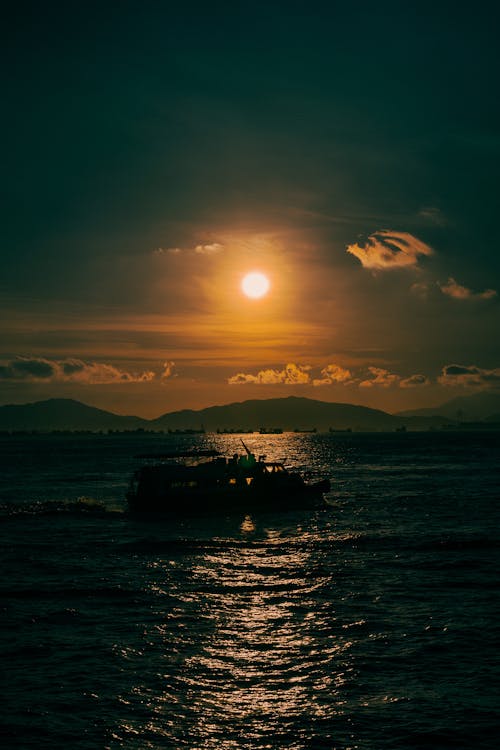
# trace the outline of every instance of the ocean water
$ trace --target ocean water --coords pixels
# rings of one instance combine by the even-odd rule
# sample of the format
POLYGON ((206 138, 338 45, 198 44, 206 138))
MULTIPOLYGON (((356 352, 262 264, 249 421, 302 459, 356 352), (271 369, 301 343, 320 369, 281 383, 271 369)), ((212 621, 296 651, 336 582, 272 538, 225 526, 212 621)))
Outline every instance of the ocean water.
POLYGON ((177 439, 166 436, 23 436, 0 438, 1 683, 0 738, 2 748, 161 749, 399 750, 497 748, 499 728, 500 569, 499 434, 421 433, 248 436, 244 440, 256 451, 333 482, 326 510, 169 519, 140 520, 127 516, 124 495, 137 453, 188 446, 217 447, 231 454, 240 446, 235 436, 204 436, 177 439))

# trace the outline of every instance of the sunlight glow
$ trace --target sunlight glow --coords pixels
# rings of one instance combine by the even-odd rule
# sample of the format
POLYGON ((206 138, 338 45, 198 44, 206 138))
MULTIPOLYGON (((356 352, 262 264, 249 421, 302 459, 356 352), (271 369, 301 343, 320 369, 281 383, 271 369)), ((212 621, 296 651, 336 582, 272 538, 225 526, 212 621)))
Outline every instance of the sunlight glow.
POLYGON ((270 282, 267 276, 260 272, 251 272, 244 276, 241 285, 241 289, 246 296, 253 299, 257 299, 266 295, 270 288, 270 282))

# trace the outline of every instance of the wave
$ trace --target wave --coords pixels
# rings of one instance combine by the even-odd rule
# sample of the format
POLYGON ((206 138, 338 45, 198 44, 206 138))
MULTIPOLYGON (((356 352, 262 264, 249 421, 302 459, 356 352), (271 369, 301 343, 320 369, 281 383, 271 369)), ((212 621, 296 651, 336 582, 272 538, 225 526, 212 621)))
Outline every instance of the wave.
MULTIPOLYGON (((114 600, 123 600, 136 601, 140 599, 147 600, 153 595, 150 590, 137 589, 128 587, 107 585, 91 587, 87 586, 80 586, 76 584, 72 586, 57 585, 41 587, 40 585, 23 587, 18 586, 14 587, 10 586, 0 587, 0 597, 4 600, 26 600, 30 601, 45 600, 54 600, 60 602, 87 599, 103 599, 109 603, 114 600)), ((77 610, 67 609, 63 610, 66 620, 76 616, 77 610)), ((46 618, 52 616, 48 614, 46 618)))
POLYGON ((108 507, 103 502, 90 497, 81 497, 74 500, 59 500, 37 501, 30 503, 25 503, 21 504, 9 502, 0 504, 0 520, 13 518, 57 515, 90 516, 123 516, 124 510, 114 507, 108 507))

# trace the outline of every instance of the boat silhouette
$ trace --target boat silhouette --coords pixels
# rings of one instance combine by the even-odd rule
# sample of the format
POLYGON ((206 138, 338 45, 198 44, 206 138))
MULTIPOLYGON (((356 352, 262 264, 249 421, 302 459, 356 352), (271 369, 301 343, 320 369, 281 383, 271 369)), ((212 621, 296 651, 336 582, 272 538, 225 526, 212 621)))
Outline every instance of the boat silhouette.
POLYGON ((182 514, 224 511, 277 510, 321 507, 327 505, 323 495, 331 488, 328 478, 311 484, 300 473, 289 471, 280 461, 267 461, 264 455, 256 457, 245 445, 246 454, 235 454, 228 458, 216 451, 191 451, 180 453, 146 454, 136 456, 146 462, 134 472, 127 495, 129 510, 134 513, 159 513, 182 514))

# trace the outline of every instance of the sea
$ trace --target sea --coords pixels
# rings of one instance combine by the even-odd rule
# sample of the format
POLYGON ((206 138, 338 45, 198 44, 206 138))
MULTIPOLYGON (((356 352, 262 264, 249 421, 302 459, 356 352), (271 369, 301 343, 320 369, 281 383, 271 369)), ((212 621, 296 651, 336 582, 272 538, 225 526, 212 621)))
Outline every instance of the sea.
POLYGON ((139 518, 128 515, 124 496, 139 453, 215 448, 229 455, 243 450, 237 435, 5 435, 0 438, 0 645, 1 653, 0 744, 2 748, 169 750, 446 750, 488 750, 499 747, 500 627, 499 578, 500 560, 500 433, 441 432, 245 435, 249 448, 315 479, 327 477, 332 481, 326 509, 252 513, 246 510, 188 517, 139 518))

